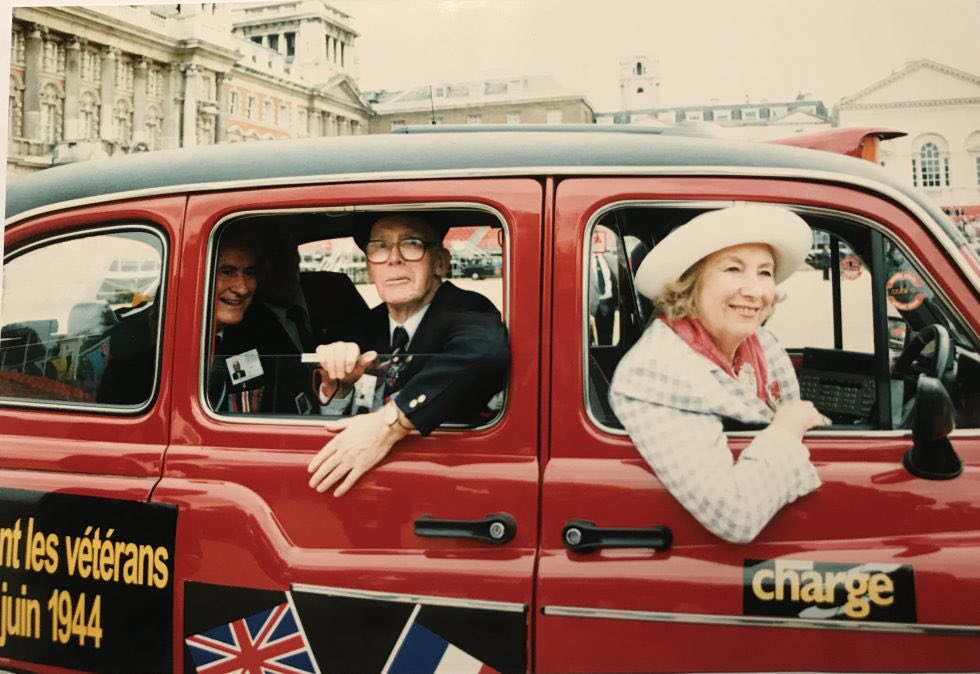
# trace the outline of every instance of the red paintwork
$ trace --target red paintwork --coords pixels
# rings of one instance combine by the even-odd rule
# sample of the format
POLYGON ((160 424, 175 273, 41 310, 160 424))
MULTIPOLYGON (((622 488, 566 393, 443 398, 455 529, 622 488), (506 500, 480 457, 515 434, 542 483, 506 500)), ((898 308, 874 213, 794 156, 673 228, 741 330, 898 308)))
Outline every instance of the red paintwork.
MULTIPOLYGON (((980 625, 980 579, 976 575, 980 538, 980 433, 955 439, 955 447, 967 466, 961 478, 944 483, 914 479, 901 467, 901 456, 911 443, 909 438, 814 438, 807 441, 824 486, 778 514, 750 545, 723 544, 706 531, 667 493, 624 436, 612 436, 595 428, 586 416, 581 398, 582 306, 580 283, 585 229, 592 214, 606 204, 633 199, 755 199, 778 202, 787 201, 785 184, 764 180, 637 178, 563 181, 557 194, 554 295, 568 299, 569 311, 554 312, 553 359, 569 365, 553 371, 552 386, 557 390, 577 390, 580 395, 556 397, 552 402, 551 455, 544 472, 537 602, 541 606, 565 606, 742 616, 742 561, 781 557, 830 562, 871 562, 909 564, 914 568, 919 623, 980 625), (609 551, 586 555, 567 552, 560 541, 562 527, 576 517, 609 527, 670 526, 675 539, 669 552, 609 551)), ((712 626, 544 616, 538 619, 535 664, 538 671, 691 671, 972 669, 980 665, 977 639, 732 626, 712 626), (591 648, 568 648, 586 637, 591 648)), ((980 324, 975 292, 906 212, 865 194, 835 186, 794 184, 791 201, 858 213, 884 224, 911 247, 958 304, 976 331, 980 324)), ((747 439, 734 438, 732 448, 744 447, 747 439)))
MULTIPOLYGON (((980 310, 975 289, 909 213, 892 203, 842 186, 741 178, 547 178, 408 181, 271 188, 140 200, 64 212, 20 223, 5 234, 8 251, 37 236, 113 220, 157 222, 171 242, 160 389, 151 410, 135 418, 0 408, 0 486, 159 501, 179 505, 174 592, 174 662, 183 662, 183 580, 283 590, 295 583, 512 602, 529 606, 528 666, 541 672, 685 670, 971 670, 980 667, 977 638, 568 618, 541 614, 546 605, 740 616, 743 560, 781 557, 828 562, 892 562, 914 566, 918 617, 921 623, 980 625, 980 433, 960 434, 953 442, 967 465, 963 476, 943 483, 913 479, 900 465, 909 437, 821 437, 807 441, 824 483, 821 489, 780 513, 751 545, 726 545, 707 533, 668 495, 625 437, 600 431, 589 420, 583 406, 581 265, 588 219, 603 205, 634 199, 730 199, 787 202, 847 211, 875 220, 906 244, 974 330, 980 333, 980 310), (220 219, 244 210, 438 202, 484 203, 503 213, 508 229, 504 301, 513 354, 506 412, 499 423, 484 431, 438 431, 427 438, 411 437, 342 499, 314 493, 306 485, 306 464, 330 436, 317 424, 236 423, 207 416, 199 396, 208 239, 220 219), (559 532, 571 518, 586 518, 604 526, 670 525, 675 545, 666 553, 631 550, 574 555, 563 547, 559 532), (411 523, 420 516, 475 518, 505 510, 518 521, 517 537, 506 545, 415 537, 411 523)), ((733 449, 744 447, 746 438, 732 438, 733 449)))

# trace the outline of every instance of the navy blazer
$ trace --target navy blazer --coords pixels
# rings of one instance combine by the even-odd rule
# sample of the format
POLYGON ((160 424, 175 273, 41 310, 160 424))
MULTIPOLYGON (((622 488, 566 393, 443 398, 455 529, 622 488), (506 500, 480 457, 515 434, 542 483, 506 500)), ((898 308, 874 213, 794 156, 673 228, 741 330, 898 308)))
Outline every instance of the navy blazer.
POLYGON ((312 385, 312 365, 301 363, 299 352, 291 338, 270 308, 256 298, 240 324, 225 328, 220 353, 229 358, 251 349, 257 349, 264 374, 251 380, 242 385, 249 389, 264 388, 258 411, 264 414, 308 414, 313 412, 315 400, 312 385))
MULTIPOLYGON (((484 414, 487 402, 505 387, 509 363, 509 348, 506 329, 495 306, 481 294, 461 289, 449 282, 442 282, 407 349, 406 368, 398 382, 404 382, 395 399, 399 408, 422 434, 426 435, 443 422, 478 424, 486 421, 484 414)), ((375 350, 380 354, 390 353, 390 332, 387 306, 383 303, 370 310, 363 319, 352 324, 347 340, 357 342, 362 352, 375 350)))

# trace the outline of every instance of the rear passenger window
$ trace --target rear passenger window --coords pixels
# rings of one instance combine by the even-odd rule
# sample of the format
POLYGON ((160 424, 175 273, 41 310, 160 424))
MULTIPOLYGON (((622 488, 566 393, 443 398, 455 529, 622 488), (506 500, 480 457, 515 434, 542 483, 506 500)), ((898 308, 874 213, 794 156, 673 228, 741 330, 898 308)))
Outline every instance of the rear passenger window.
MULTIPOLYGON (((338 418, 373 410, 389 396, 386 388, 400 375, 403 384, 443 356, 444 340, 426 341, 438 312, 425 314, 402 355, 390 352, 388 312, 377 283, 372 283, 365 249, 373 223, 386 216, 406 214, 432 224, 441 236, 441 250, 436 235, 427 235, 386 252, 409 268, 425 270, 433 256, 446 255, 440 279, 466 295, 470 308, 460 320, 489 321, 503 330, 506 265, 505 229, 499 215, 476 208, 391 210, 358 207, 358 211, 331 209, 318 212, 281 212, 248 215, 227 221, 213 236, 208 340, 211 355, 203 383, 207 406, 217 414, 306 418, 338 418), (339 342, 358 343, 360 352, 377 351, 377 356, 346 396, 330 397, 330 380, 312 356, 318 346, 339 342)), ((475 403, 460 406, 440 425, 454 427, 478 427, 492 422, 501 413, 508 366, 504 363, 469 389, 475 403)), ((406 288, 392 291, 397 295, 414 292, 415 277, 394 280, 406 288)))
POLYGON ((118 230, 42 243, 12 254, 5 262, 0 335, 0 399, 7 401, 141 407, 151 399, 154 387, 160 329, 159 298, 163 267, 163 245, 159 236, 149 230, 133 231, 118 230))

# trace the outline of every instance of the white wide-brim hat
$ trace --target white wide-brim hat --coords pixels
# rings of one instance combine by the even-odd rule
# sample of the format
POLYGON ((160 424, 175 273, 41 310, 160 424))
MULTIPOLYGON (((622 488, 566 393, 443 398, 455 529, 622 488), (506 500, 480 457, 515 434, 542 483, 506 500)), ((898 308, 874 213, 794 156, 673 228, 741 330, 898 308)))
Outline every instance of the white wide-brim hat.
POLYGON ((635 280, 637 291, 654 300, 660 296, 667 284, 677 280, 693 265, 714 252, 738 245, 758 243, 768 245, 772 251, 775 265, 774 274, 775 283, 779 284, 795 272, 803 262, 812 245, 812 231, 802 218, 788 209, 777 206, 747 204, 737 205, 700 214, 674 230, 653 248, 640 265, 635 280))

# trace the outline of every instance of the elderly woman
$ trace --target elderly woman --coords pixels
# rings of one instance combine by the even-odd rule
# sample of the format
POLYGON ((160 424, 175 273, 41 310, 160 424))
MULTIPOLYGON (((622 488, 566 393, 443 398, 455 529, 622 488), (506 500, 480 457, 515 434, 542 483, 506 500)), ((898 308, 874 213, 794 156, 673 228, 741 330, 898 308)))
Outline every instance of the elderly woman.
POLYGON ((639 451, 669 491, 707 530, 731 542, 750 542, 781 507, 816 489, 821 482, 800 439, 811 428, 830 423, 808 402, 799 400, 798 384, 789 358, 771 333, 761 327, 776 301, 776 287, 800 266, 811 246, 811 230, 799 216, 783 208, 759 205, 738 205, 699 215, 669 234, 644 260, 636 275, 637 290, 657 303, 659 314, 618 366, 611 386, 610 401, 639 451), (766 425, 735 461, 723 431, 723 419, 766 425))

